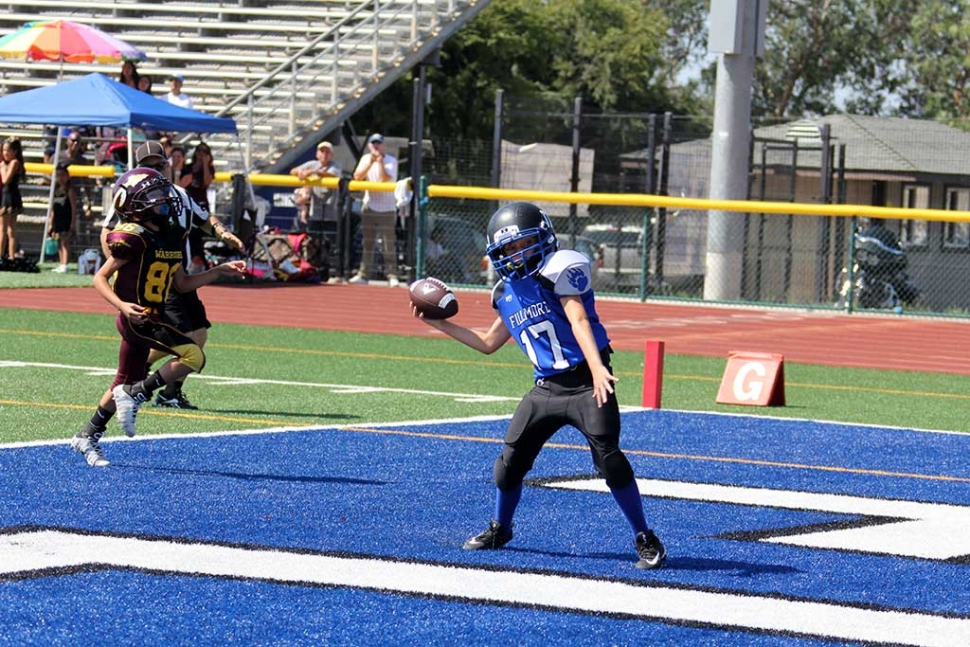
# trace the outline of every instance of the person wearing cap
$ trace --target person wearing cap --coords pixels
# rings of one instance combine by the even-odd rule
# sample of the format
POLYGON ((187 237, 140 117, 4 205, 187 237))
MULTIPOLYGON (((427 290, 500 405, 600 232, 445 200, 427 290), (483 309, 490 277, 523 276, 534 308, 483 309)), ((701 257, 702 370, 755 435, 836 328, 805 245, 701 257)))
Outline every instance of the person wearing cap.
MULTIPOLYGON (((175 224, 182 231, 183 247, 183 267, 187 273, 190 265, 187 261, 189 233, 199 228, 242 252, 246 251, 242 241, 226 228, 222 222, 188 196, 184 189, 175 184, 174 188, 182 201, 182 209, 175 224)), ((165 315, 168 321, 202 348, 207 340, 207 331, 211 326, 204 305, 195 291, 181 293, 172 289, 166 302, 165 315)), ((150 140, 143 143, 136 149, 135 158, 137 166, 156 170, 171 181, 171 167, 165 155, 165 149, 159 141, 150 140)), ((185 396, 182 390, 183 379, 168 382, 156 395, 153 406, 186 409, 198 409, 185 396)), ((105 218, 102 224, 101 239, 102 249, 108 257, 107 236, 119 222, 112 210, 105 218)), ((164 353, 154 350, 149 354, 148 366, 165 357, 164 353)))
MULTIPOLYGON (((310 235, 320 238, 326 236, 332 240, 335 236, 337 223, 337 213, 335 197, 338 191, 324 187, 304 185, 295 190, 294 200, 297 205, 297 218, 294 222, 294 230, 301 231, 307 230, 310 235)), ((333 160, 334 152, 332 143, 322 140, 317 146, 315 158, 293 168, 289 174, 305 182, 312 179, 331 177, 340 177, 342 173, 341 165, 333 160)))
MULTIPOLYGON (((397 257, 395 243, 396 202, 392 187, 391 191, 365 191, 361 213, 363 246, 358 272, 348 282, 358 284, 367 284, 371 258, 375 250, 376 243, 379 235, 382 244, 381 249, 387 270, 387 279, 390 285, 395 286, 399 283, 396 273, 397 257)), ((386 183, 396 183, 398 172, 398 160, 392 155, 386 153, 384 137, 379 133, 374 133, 368 139, 368 152, 362 156, 353 174, 353 180, 386 183)))
POLYGON ((194 109, 194 101, 190 96, 182 92, 182 86, 184 82, 184 77, 180 74, 176 74, 171 75, 168 79, 170 87, 170 91, 163 98, 168 103, 189 109, 194 109))

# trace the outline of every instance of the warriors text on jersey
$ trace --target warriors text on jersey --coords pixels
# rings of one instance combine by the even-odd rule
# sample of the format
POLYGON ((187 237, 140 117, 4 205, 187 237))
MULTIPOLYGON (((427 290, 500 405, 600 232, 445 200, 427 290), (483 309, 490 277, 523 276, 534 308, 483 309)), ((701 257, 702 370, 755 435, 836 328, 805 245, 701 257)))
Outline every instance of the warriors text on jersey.
POLYGON ((586 361, 560 300, 563 296, 579 296, 583 302, 598 349, 603 350, 609 343, 609 338, 595 311, 594 295, 591 288, 589 259, 574 250, 560 250, 548 257, 536 276, 497 284, 492 292, 492 302, 516 342, 535 365, 535 378, 547 377, 567 371, 586 361))
POLYGON ((155 232, 135 223, 121 223, 106 237, 111 256, 129 261, 119 269, 112 286, 113 291, 124 301, 138 304, 158 312, 162 311, 176 273, 182 262, 181 231, 175 227, 165 227, 155 232))

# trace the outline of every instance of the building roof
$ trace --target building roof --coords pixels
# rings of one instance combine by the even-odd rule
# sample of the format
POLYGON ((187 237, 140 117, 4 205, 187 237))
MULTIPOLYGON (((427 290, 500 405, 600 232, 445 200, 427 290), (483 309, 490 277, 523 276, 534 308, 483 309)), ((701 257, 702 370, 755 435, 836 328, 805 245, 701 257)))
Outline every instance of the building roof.
MULTIPOLYGON (((970 175, 970 133, 935 121, 914 119, 837 114, 812 119, 818 125, 829 124, 832 144, 846 144, 846 169, 854 171, 866 171, 910 174, 970 175)), ((794 124, 788 123, 754 129, 756 139, 793 141, 788 134, 794 124)), ((819 154, 804 150, 804 160, 800 154, 799 166, 818 168, 819 154)))
MULTIPOLYGON (((821 159, 819 140, 811 138, 811 125, 829 124, 831 141, 834 145, 845 144, 846 170, 854 175, 906 176, 911 177, 922 175, 970 176, 970 133, 935 121, 914 119, 838 114, 756 128, 754 134, 757 142, 766 141, 791 142, 799 138, 798 168, 819 169, 821 159)), ((670 153, 691 156, 710 155, 711 142, 710 138, 674 144, 670 153)), ((788 166, 792 160, 791 151, 769 149, 765 157, 769 166, 788 166)), ((646 148, 621 156, 624 160, 642 162, 647 154, 646 148)), ((755 147, 755 159, 758 164, 761 158, 760 147, 755 147)))

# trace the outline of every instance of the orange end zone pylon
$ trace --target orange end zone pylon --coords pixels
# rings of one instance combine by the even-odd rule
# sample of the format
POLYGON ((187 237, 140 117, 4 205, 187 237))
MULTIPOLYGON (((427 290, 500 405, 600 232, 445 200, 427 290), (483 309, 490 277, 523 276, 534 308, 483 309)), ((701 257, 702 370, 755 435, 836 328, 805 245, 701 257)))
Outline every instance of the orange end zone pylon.
POLYGON ((645 352, 642 402, 642 406, 646 408, 661 409, 664 355, 664 342, 647 340, 645 352))

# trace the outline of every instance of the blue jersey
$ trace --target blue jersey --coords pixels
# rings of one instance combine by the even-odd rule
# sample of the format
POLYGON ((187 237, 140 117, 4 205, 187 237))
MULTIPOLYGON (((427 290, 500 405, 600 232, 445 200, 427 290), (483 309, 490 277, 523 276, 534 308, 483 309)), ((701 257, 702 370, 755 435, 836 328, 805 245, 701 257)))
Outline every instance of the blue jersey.
POLYGON ((598 349, 603 350, 609 343, 609 338, 595 311, 594 294, 591 288, 589 260, 581 253, 570 250, 560 250, 549 256, 537 275, 523 279, 499 283, 492 291, 492 304, 502 318, 512 337, 534 364, 536 379, 552 376, 569 370, 586 360, 575 337, 560 300, 563 296, 580 296, 586 311, 598 349))

